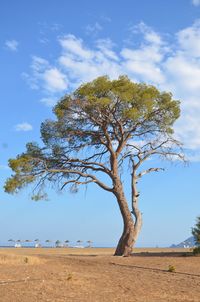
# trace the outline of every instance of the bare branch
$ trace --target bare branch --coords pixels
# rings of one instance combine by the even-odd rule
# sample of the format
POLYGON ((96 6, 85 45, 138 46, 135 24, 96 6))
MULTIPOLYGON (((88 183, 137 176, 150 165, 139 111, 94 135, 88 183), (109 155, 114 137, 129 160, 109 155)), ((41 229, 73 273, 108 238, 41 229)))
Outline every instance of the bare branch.
POLYGON ((61 190, 63 190, 63 188, 67 185, 71 183, 74 183, 78 185, 84 185, 95 181, 91 180, 85 181, 79 181, 75 179, 74 180, 70 180, 66 182, 62 185, 61 190))
POLYGON ((72 166, 74 162, 77 168, 77 163, 81 163, 83 168, 84 167, 89 168, 90 166, 90 169, 94 169, 96 171, 100 170, 98 171, 106 172, 108 175, 110 172, 110 170, 105 167, 105 165, 99 162, 93 161, 89 161, 86 159, 82 160, 77 158, 67 158, 67 163, 72 163, 72 166), (95 166, 101 167, 99 169, 94 167, 95 166))
POLYGON ((142 176, 151 172, 155 172, 164 171, 164 168, 150 168, 141 172, 137 175, 137 178, 141 178, 142 176))
POLYGON ((113 188, 111 188, 106 185, 95 176, 91 174, 85 173, 81 171, 77 170, 63 169, 48 169, 45 171, 52 173, 68 173, 69 175, 72 174, 76 174, 85 178, 91 178, 93 182, 97 184, 102 188, 107 191, 112 192, 113 192, 113 188))

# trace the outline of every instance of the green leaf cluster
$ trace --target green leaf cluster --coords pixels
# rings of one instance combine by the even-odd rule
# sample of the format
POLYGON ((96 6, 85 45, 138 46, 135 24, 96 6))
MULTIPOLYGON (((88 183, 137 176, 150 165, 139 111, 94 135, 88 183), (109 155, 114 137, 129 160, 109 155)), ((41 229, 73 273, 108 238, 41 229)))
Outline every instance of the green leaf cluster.
POLYGON ((9 193, 16 193, 21 189, 27 185, 34 182, 36 179, 36 177, 39 165, 39 158, 42 154, 42 150, 34 143, 28 143, 26 147, 27 147, 27 149, 26 153, 21 153, 23 154, 19 155, 14 159, 9 159, 9 166, 15 174, 8 178, 4 186, 4 190, 9 193))

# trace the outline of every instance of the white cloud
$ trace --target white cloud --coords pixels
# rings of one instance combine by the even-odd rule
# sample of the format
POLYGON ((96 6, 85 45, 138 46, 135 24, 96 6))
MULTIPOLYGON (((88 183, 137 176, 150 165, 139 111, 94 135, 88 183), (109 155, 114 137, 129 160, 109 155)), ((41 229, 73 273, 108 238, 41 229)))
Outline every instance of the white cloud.
POLYGON ((49 62, 47 60, 37 56, 33 56, 32 58, 32 62, 31 67, 32 68, 34 72, 41 72, 45 70, 45 69, 49 67, 49 62))
POLYGON ((125 73, 137 75, 142 81, 147 81, 151 80, 152 83, 162 83, 164 80, 164 76, 158 64, 162 59, 162 54, 158 52, 156 48, 149 46, 136 50, 132 50, 127 48, 124 48, 121 53, 121 54, 124 59, 124 63, 123 63, 125 71, 127 71, 125 73))
MULTIPOLYGON (((181 106, 182 112, 181 117, 175 126, 177 137, 184 142, 186 147, 198 154, 193 154, 192 158, 199 158, 198 153, 200 150, 200 103, 199 95, 200 87, 200 21, 197 20, 194 24, 179 31, 173 36, 158 33, 143 23, 131 28, 132 34, 139 36, 140 42, 129 46, 122 44, 122 47, 117 46, 109 39, 96 40, 94 44, 90 46, 81 39, 75 36, 70 34, 59 37, 59 42, 61 50, 57 57, 54 64, 41 57, 33 57, 32 62, 30 75, 24 74, 32 88, 40 88, 44 93, 41 102, 48 106, 54 105, 56 100, 60 98, 65 90, 69 92, 80 84, 92 80, 97 77, 103 75, 108 75, 112 78, 116 78, 122 74, 126 74, 133 80, 155 85, 162 90, 171 91, 176 99, 181 99, 181 106)), ((134 35, 132 36, 133 43, 135 41, 134 35)))
POLYGON ((121 54, 124 60, 122 63, 126 73, 130 75, 136 76, 139 81, 145 81, 150 82, 153 84, 162 84, 165 80, 164 74, 162 70, 162 62, 164 61, 165 57, 169 50, 162 38, 160 34, 159 34, 142 22, 137 25, 130 28, 130 32, 135 35, 138 35, 143 38, 139 46, 134 48, 126 47, 122 47, 121 54))
POLYGON ((70 54, 79 58, 80 59, 92 59, 94 55, 93 52, 94 51, 89 50, 85 47, 84 47, 82 39, 78 39, 73 35, 69 34, 59 39, 59 41, 63 49, 63 50, 66 54, 70 54))
POLYGON ((17 51, 18 49, 18 45, 19 45, 18 41, 17 41, 13 39, 14 40, 6 40, 5 44, 6 48, 12 51, 17 51))
POLYGON ((75 37, 76 36, 68 35, 59 39, 59 42, 62 48, 62 54, 58 60, 65 73, 66 73, 69 80, 72 84, 73 87, 85 81, 89 81, 101 75, 109 74, 113 79, 123 72, 122 71, 120 64, 115 61, 118 61, 118 56, 112 49, 111 41, 107 39, 105 40, 98 40, 96 43, 95 48, 92 49, 85 46, 82 40, 75 37))
POLYGON ((177 99, 181 99, 181 117, 176 124, 176 133, 179 139, 182 140, 187 148, 197 151, 197 155, 194 154, 190 159, 195 159, 199 158, 198 153, 200 153, 200 101, 199 97, 200 85, 200 45, 199 41, 200 37, 200 22, 196 21, 193 25, 180 31, 176 35, 176 44, 172 54, 167 58, 163 64, 163 66, 167 80, 168 89, 172 91, 177 99))
POLYGON ((61 72, 57 67, 52 67, 49 62, 45 59, 37 56, 33 56, 32 58, 32 62, 30 67, 31 69, 31 75, 24 73, 22 75, 23 77, 28 83, 32 89, 41 89, 45 92, 53 93, 62 92, 67 89, 68 84, 67 81, 66 75, 61 72))
POLYGON ((193 57, 198 58, 200 57, 200 20, 197 20, 193 25, 182 30, 177 33, 178 42, 179 44, 179 48, 183 53, 189 57, 193 57))
POLYGON ((46 89, 52 91, 62 91, 66 89, 67 87, 67 83, 66 76, 56 68, 52 68, 45 70, 45 71, 43 75, 44 84, 46 89))
POLYGON ((15 126, 15 131, 26 131, 24 132, 29 131, 33 130, 33 129, 32 125, 26 122, 18 124, 15 126))
POLYGON ((131 49, 126 47, 122 47, 121 52, 117 54, 114 50, 115 46, 110 39, 105 39, 97 40, 93 48, 86 46, 82 40, 72 35, 66 35, 60 38, 59 42, 62 48, 62 55, 57 59, 67 75, 69 82, 74 82, 73 86, 83 82, 91 80, 100 75, 108 74, 111 78, 115 78, 120 74, 129 74, 132 78, 144 81, 149 81, 152 83, 161 83, 165 80, 159 65, 162 61, 167 51, 167 49, 162 40, 161 36, 148 27, 144 23, 140 23, 140 25, 134 28, 134 31, 140 31, 144 37, 145 42, 135 49, 131 49))
POLYGON ((169 57, 165 63, 166 71, 168 76, 168 80, 169 82, 173 81, 174 90, 178 94, 184 97, 187 93, 187 97, 190 97, 196 93, 198 94, 200 87, 200 62, 195 60, 190 60, 186 57, 177 53, 174 57, 169 57))
POLYGON ((200 4, 200 0, 192 0, 192 4, 195 6, 199 6, 200 4))
POLYGON ((143 34, 144 42, 145 42, 158 45, 158 46, 163 44, 163 41, 161 36, 150 27, 145 24, 144 22, 140 22, 140 23, 134 26, 130 27, 130 32, 132 32, 134 34, 139 34, 140 36, 141 32, 143 34))
POLYGON ((104 56, 112 60, 119 61, 119 57, 118 56, 112 49, 115 45, 114 44, 111 40, 107 38, 108 39, 98 39, 96 42, 96 46, 101 52, 104 56))

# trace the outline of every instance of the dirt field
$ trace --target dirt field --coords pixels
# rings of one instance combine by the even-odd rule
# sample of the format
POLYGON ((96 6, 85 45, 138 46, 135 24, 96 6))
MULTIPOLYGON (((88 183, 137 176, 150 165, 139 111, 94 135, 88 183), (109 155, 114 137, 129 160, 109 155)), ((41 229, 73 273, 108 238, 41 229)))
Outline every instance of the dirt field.
POLYGON ((49 301, 62 302, 66 301, 111 302, 118 301, 122 302, 131 301, 135 302, 139 301, 144 302, 164 302, 200 301, 200 257, 194 257, 186 254, 185 250, 151 249, 135 249, 132 258, 112 257, 113 249, 74 249, 70 248, 66 249, 31 249, 22 248, 20 249, 0 249, 0 302, 45 302, 49 301), (177 271, 173 272, 168 272, 169 265, 173 265, 177 271))

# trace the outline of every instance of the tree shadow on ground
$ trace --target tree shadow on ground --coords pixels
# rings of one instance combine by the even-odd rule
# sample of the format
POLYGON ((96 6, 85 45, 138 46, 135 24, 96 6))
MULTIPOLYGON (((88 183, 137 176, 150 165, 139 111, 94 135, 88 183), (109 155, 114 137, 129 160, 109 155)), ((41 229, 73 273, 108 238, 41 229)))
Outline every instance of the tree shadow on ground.
POLYGON ((132 253, 131 257, 188 257, 193 256, 192 250, 190 253, 190 251, 182 252, 175 252, 169 251, 171 252, 140 252, 132 253))
POLYGON ((171 272, 168 270, 157 268, 146 267, 134 265, 121 264, 119 263, 110 262, 111 265, 121 267, 134 269, 138 269, 145 270, 153 272, 155 271, 156 272, 161 272, 169 274, 169 273, 175 275, 175 274, 178 275, 183 275, 195 277, 199 277, 200 279, 200 275, 199 274, 195 274, 184 272, 179 272, 177 271, 171 272))

